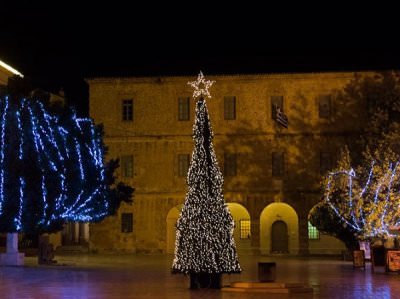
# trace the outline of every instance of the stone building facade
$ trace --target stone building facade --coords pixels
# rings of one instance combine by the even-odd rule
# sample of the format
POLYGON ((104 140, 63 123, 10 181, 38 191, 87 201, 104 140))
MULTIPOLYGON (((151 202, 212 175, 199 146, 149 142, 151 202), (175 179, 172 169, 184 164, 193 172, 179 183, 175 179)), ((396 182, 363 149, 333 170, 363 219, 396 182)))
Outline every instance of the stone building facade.
MULTIPOLYGON (((320 182, 322 174, 331 167, 341 147, 359 132, 365 113, 365 103, 342 103, 335 95, 354 77, 354 73, 324 73, 233 75, 205 76, 217 82, 209 89, 212 96, 207 102, 214 133, 214 142, 220 167, 224 174, 224 189, 225 199, 236 222, 235 237, 240 252, 304 254, 313 253, 339 253, 345 248, 340 241, 317 232, 308 224, 308 215, 313 206, 321 199, 320 182), (284 115, 289 123, 286 129, 284 115), (277 106, 280 113, 277 119, 277 106)), ((96 123, 103 123, 105 130, 105 142, 109 149, 108 158, 120 158, 119 179, 136 187, 134 205, 123 205, 117 215, 111 216, 100 223, 90 225, 90 248, 97 251, 118 250, 129 252, 154 252, 173 253, 176 221, 186 193, 186 175, 193 147, 192 132, 194 113, 194 102, 191 88, 186 82, 196 80, 194 76, 188 77, 95 78, 88 80, 90 99, 90 115, 96 123)))

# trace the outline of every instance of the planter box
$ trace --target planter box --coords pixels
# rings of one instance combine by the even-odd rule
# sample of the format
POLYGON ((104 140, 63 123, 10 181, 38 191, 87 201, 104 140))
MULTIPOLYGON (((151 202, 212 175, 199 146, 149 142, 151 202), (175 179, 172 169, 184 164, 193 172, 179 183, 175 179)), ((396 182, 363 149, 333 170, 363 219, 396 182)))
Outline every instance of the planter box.
POLYGON ((198 289, 203 288, 220 289, 222 286, 222 274, 218 273, 193 273, 191 274, 190 275, 190 289, 198 289))
POLYGON ((274 262, 259 262, 258 265, 258 277, 260 282, 272 282, 276 280, 276 263, 274 262))

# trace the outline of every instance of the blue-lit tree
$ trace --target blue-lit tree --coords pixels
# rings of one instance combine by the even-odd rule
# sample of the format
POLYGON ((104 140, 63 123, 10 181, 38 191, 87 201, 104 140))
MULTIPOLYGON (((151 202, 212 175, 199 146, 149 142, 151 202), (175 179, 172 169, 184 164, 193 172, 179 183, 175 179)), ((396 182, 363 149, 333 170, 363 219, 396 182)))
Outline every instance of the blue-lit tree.
POLYGON ((223 190, 223 177, 218 165, 212 141, 213 134, 205 100, 202 96, 209 96, 208 89, 212 82, 205 80, 201 72, 198 80, 190 83, 195 89, 194 98, 200 97, 196 104, 196 117, 193 129, 194 147, 190 166, 187 178, 188 189, 183 207, 177 225, 175 255, 172 268, 174 272, 190 274, 191 280, 191 288, 205 287, 220 288, 221 273, 236 273, 241 272, 233 236, 234 221, 224 201, 223 190), (200 88, 201 83, 204 87, 200 88))
POLYGON ((124 188, 119 193, 117 189, 124 186, 111 186, 114 182, 113 172, 118 165, 114 160, 109 168, 103 163, 104 151, 101 127, 97 127, 90 119, 76 117, 75 113, 68 109, 63 109, 63 113, 57 115, 50 113, 46 107, 38 98, 23 98, 15 95, 0 97, 0 232, 13 232, 36 233, 53 232, 61 230, 64 223, 68 221, 77 222, 92 222, 99 221, 108 215, 114 213, 118 206, 116 200, 122 191, 129 201, 133 188, 124 188))

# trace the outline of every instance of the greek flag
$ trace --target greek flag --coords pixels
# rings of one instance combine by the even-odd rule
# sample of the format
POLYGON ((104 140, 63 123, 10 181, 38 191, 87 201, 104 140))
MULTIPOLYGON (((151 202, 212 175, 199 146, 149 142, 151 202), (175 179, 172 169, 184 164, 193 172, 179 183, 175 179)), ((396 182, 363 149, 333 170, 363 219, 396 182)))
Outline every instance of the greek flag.
POLYGON ((286 116, 278 105, 274 105, 274 114, 273 112, 274 119, 277 123, 286 128, 288 128, 288 120, 287 116, 286 116))

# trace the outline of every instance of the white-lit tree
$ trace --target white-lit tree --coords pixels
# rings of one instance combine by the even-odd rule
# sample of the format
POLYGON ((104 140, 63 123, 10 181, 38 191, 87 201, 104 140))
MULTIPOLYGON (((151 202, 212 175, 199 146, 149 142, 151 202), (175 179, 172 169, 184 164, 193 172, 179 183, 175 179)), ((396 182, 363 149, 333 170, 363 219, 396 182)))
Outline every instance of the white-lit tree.
POLYGON ((325 200, 335 213, 349 229, 355 232, 358 239, 362 240, 374 238, 388 238, 391 234, 390 228, 396 226, 400 226, 400 167, 399 163, 390 159, 393 156, 388 152, 382 160, 382 154, 376 152, 366 155, 365 160, 365 166, 358 167, 356 171, 350 167, 349 151, 342 156, 338 170, 330 173, 327 177, 325 183, 325 200))
POLYGON ((184 205, 177 223, 175 255, 172 268, 173 273, 181 273, 190 274, 191 280, 191 288, 207 287, 214 288, 220 288, 222 273, 239 273, 241 270, 238 259, 233 235, 234 221, 225 203, 223 193, 223 177, 218 165, 212 141, 213 134, 206 104, 205 97, 211 97, 208 90, 214 81, 206 81, 201 71, 196 81, 187 83, 194 87, 193 97, 197 99, 196 106, 196 116, 193 129, 194 147, 187 179, 188 188, 184 205))
MULTIPOLYGON (((319 229, 336 236, 342 236, 348 240, 355 235, 358 239, 383 238, 389 237, 392 232, 389 227, 399 225, 399 203, 398 193, 400 189, 399 175, 400 139, 400 73, 396 71, 374 72, 367 75, 355 74, 354 78, 335 96, 337 103, 347 107, 355 106, 347 111, 355 112, 362 118, 362 122, 354 124, 354 128, 358 128, 360 134, 347 139, 347 146, 351 149, 341 157, 338 167, 323 181, 322 187, 325 192, 325 202, 311 211, 310 221, 319 229), (364 111, 359 107, 365 107, 364 111)), ((338 117, 337 122, 342 122, 342 118, 338 117)), ((345 118, 350 115, 344 113, 345 118)))

